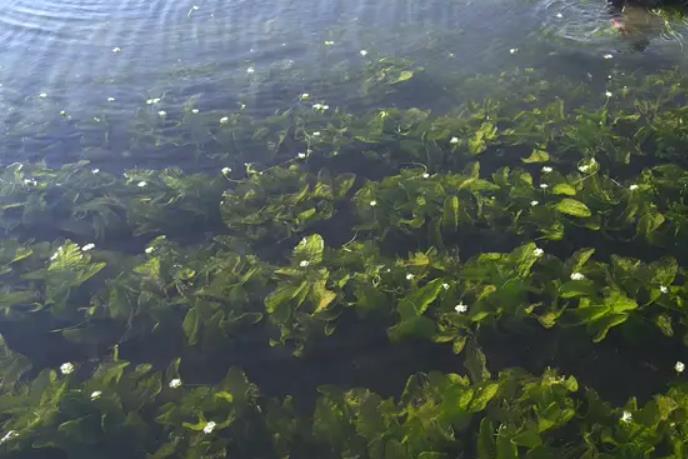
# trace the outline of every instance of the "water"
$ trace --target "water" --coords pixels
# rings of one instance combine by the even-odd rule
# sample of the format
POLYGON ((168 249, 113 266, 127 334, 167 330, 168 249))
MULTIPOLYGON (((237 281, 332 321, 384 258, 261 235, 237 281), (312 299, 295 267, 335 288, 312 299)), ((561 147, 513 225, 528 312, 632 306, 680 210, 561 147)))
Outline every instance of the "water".
MULTIPOLYGON (((667 391, 682 374, 672 365, 685 357, 684 272, 662 258, 686 266, 684 177, 667 166, 688 167, 683 151, 687 22, 680 11, 630 7, 614 14, 603 0, 319 0, 78 1, 0 0, 0 225, 2 229, 0 327, 4 341, 0 379, 0 458, 410 457, 493 457, 477 437, 502 438, 524 457, 598 457, 567 432, 614 424, 621 413, 667 391), (562 410, 545 421, 542 410, 568 406, 562 395, 512 395, 509 384, 524 385, 523 377, 503 372, 489 414, 477 401, 463 412, 459 386, 489 394, 500 370, 518 367, 538 378, 551 366, 610 402, 595 419, 578 391, 571 416, 562 410), (524 254, 489 262, 487 252, 508 253, 528 243, 544 248, 545 257, 524 269, 524 254), (470 374, 464 385, 455 378, 441 387, 412 374, 433 371, 470 374), (373 407, 369 394, 332 395, 360 386, 400 403, 373 407), (580 247, 595 247, 594 261, 575 263, 580 247), (247 388, 228 368, 240 368, 257 388, 247 388), (637 257, 647 264, 633 270, 616 256, 637 257), (502 411, 521 410, 526 423, 505 418, 502 411), (477 161, 483 183, 468 179, 477 161), (316 232, 325 239, 325 255, 317 251, 316 232), (371 417, 396 410, 395 421, 371 417), (537 434, 523 433, 526 424, 541 426, 537 434), (76 372, 59 370, 64 362, 74 362, 76 372), (132 362, 120 375, 117 362, 132 362), (26 355, 29 366, 9 351, 26 355)), ((600 440, 612 457, 647 457, 600 440)), ((639 450, 667 454, 676 435, 639 450)))

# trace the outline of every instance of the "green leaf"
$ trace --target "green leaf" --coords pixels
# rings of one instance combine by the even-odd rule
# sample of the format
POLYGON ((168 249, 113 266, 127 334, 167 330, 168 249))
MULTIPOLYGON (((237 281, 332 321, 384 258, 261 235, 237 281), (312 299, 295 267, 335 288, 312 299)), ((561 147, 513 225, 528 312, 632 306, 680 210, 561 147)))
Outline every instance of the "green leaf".
POLYGON ((446 231, 455 231, 458 229, 459 221, 459 207, 460 205, 458 196, 448 196, 444 202, 444 207, 442 219, 442 224, 446 231))
POLYGON ((486 363, 486 357, 474 339, 469 341, 465 351, 465 358, 464 365, 468 371, 472 381, 475 384, 491 379, 491 374, 487 368, 486 363))
POLYGON ((522 158, 521 161, 527 164, 537 163, 541 163, 546 162, 550 160, 550 156, 547 151, 541 149, 535 148, 527 158, 522 158))
POLYGON ((183 321, 183 328, 187 341, 189 345, 193 346, 197 344, 199 339, 200 321, 199 313, 197 308, 193 306, 187 313, 183 321))
POLYGON ((588 207, 583 203, 579 201, 570 198, 566 198, 557 203, 556 208, 561 213, 575 217, 581 218, 585 218, 589 217, 593 214, 588 207))
POLYGON ((310 264, 314 265, 322 263, 325 245, 324 240, 319 234, 313 234, 302 239, 298 245, 294 248, 293 255, 296 262, 306 261, 310 264))
POLYGON ((577 193, 576 189, 572 186, 566 183, 558 183, 560 184, 556 184, 552 189, 552 192, 557 195, 562 195, 573 196, 577 193))
MULTIPOLYGON (((434 279, 422 287, 415 290, 400 301, 400 311, 414 311, 416 316, 420 316, 424 314, 428 308, 435 300, 442 290, 442 279, 434 279)), ((402 318, 407 318, 403 314, 402 318)))
POLYGON ((401 83, 409 80, 413 78, 414 76, 414 72, 409 70, 403 70, 396 79, 390 82, 392 85, 401 83))

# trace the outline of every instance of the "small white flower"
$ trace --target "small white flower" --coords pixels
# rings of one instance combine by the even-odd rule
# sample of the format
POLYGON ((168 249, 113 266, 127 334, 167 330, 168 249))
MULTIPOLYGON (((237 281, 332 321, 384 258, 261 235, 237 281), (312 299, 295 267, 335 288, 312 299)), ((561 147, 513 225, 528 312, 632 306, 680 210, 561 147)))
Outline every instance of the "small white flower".
POLYGON ((312 105, 312 108, 317 111, 325 111, 329 109, 329 106, 330 105, 317 103, 312 105))
POLYGON ((69 362, 64 362, 60 367, 60 372, 64 375, 68 375, 73 373, 75 369, 73 363, 69 362))
POLYGON ((90 399, 93 401, 98 400, 102 395, 102 391, 98 390, 91 392, 90 399))
POLYGON ((459 143, 460 142, 458 137, 452 136, 449 142, 451 145, 455 145, 459 143))
POLYGON ((255 68, 252 66, 251 66, 247 68, 246 71, 248 74, 252 74, 255 73, 255 68))
POLYGON ((585 278, 585 277, 582 273, 578 272, 574 272, 570 275, 570 279, 574 281, 578 281, 586 279, 585 278))
POLYGON ((578 169, 581 173, 585 173, 589 171, 590 167, 590 165, 589 165, 585 164, 587 165, 582 165, 578 167, 578 169))
POLYGON ((35 179, 26 178, 23 182, 25 185, 36 186, 38 185, 38 183, 35 179))
POLYGON ((541 170, 544 173, 551 173, 553 170, 553 168, 549 166, 543 166, 541 170))
POLYGON ((331 40, 327 40, 325 41, 324 42, 325 46, 332 46, 336 43, 335 42, 331 40))
POLYGON ((173 378, 169 383, 169 387, 172 389, 176 389, 182 386, 182 380, 179 378, 173 378))
POLYGON ((519 51, 518 48, 511 48, 509 51, 510 54, 513 55, 517 53, 519 51))
POLYGON ((154 252, 154 248, 152 247, 147 247, 145 250, 146 255, 147 254, 150 254, 154 252))
POLYGON ((638 189, 640 187, 636 184, 633 184, 629 186, 629 190, 632 191, 634 191, 638 189))
POLYGON ((297 154, 297 158, 301 159, 305 159, 307 155, 305 154, 307 153, 302 152, 298 152, 297 154))
POLYGON ((221 118, 220 119, 219 121, 221 125, 225 125, 229 123, 229 117, 225 116, 221 118))
POLYGON ((460 303, 456 305, 454 309, 457 313, 462 314, 467 312, 469 307, 461 302, 460 303))
POLYGON ((407 281, 408 279, 409 281, 414 279, 415 277, 415 275, 411 273, 407 273, 405 277, 407 281))
POLYGON ((299 100, 306 100, 310 98, 310 94, 308 93, 304 93, 302 94, 301 94, 299 98, 301 99, 299 100))
POLYGON ((316 137, 317 137, 321 135, 321 132, 320 131, 316 131, 311 134, 316 137))
POLYGON ((159 98, 149 98, 151 99, 147 99, 146 102, 147 105, 152 105, 157 104, 162 100, 159 98))
POLYGON ((247 105, 243 103, 240 103, 239 108, 240 106, 241 111, 242 110, 246 109, 247 105))
POLYGON ((311 263, 307 260, 301 260, 299 264, 300 267, 305 268, 309 266, 310 264, 311 263))
POLYGON ((199 109, 195 108, 191 110, 192 114, 198 114, 200 112, 199 109))
POLYGON ((167 116, 167 112, 163 110, 159 110, 161 111, 158 111, 158 116, 162 118, 165 118, 167 116))
POLYGON ((607 98, 611 98, 613 96, 612 92, 607 90, 605 93, 605 95, 607 98))
POLYGON ((426 179, 430 177, 430 174, 426 172, 427 173, 425 173, 421 176, 426 179))
POLYGON ((633 418, 633 417, 630 411, 625 410, 622 412, 621 419, 620 417, 621 422, 628 423, 632 422, 633 418))
POLYGON ((1 445, 18 437, 20 435, 14 430, 10 430, 1 438, 0 439, 0 445, 1 445))
POLYGON ((140 181, 137 183, 137 187, 142 188, 147 186, 147 182, 145 181, 140 181))
POLYGON ((377 201, 375 200, 371 200, 369 203, 370 206, 373 207, 377 206, 377 201))
POLYGON ((67 112, 64 110, 62 110, 58 113, 62 116, 65 117, 67 116, 67 112))
POLYGON ((113 97, 108 97, 107 100, 109 102, 113 102, 117 100, 113 97))
POLYGON ((211 421, 207 422, 203 429, 203 432, 206 434, 211 434, 214 430, 216 428, 216 424, 214 421, 211 421))
POLYGON ((114 47, 112 50, 113 53, 117 54, 121 52, 122 51, 120 47, 114 47))
POLYGON ((442 286, 442 287, 444 290, 448 290, 450 287, 451 286, 447 283, 443 283, 442 286))
POLYGON ((660 292, 663 294, 667 294, 669 291, 668 287, 663 285, 662 284, 659 288, 660 292))
POLYGON ((603 57, 605 60, 609 60, 614 58, 613 54, 609 53, 606 54, 604 54, 603 57))
POLYGON ((229 167, 223 167, 221 170, 222 175, 226 176, 230 174, 232 171, 233 170, 229 167))
POLYGON ((91 173, 95 175, 100 173, 100 169, 98 168, 94 168, 90 171, 93 172, 91 173))
POLYGON ((549 185, 545 183, 543 183, 539 185, 540 188, 544 190, 548 189, 549 185))
POLYGON ((684 372, 685 370, 685 365, 683 362, 679 361, 677 361, 674 366, 675 371, 680 374, 684 372))
POLYGON ((544 251, 543 249, 538 247, 539 248, 534 249, 533 254, 534 256, 539 257, 543 256, 544 255, 544 251))
POLYGON ((80 249, 85 252, 88 251, 89 251, 95 248, 95 244, 93 243, 90 243, 86 244, 80 249))
POLYGON ((539 201, 535 200, 533 200, 530 202, 530 206, 532 207, 536 207, 535 206, 539 205, 539 201))
POLYGON ((359 54, 364 57, 368 55, 368 51, 364 49, 363 49, 359 51, 359 54))
POLYGON ((39 97, 42 98, 47 98, 48 96, 48 94, 44 92, 43 92, 39 94, 39 97))
POLYGON ((561 12, 557 12, 555 16, 559 19, 563 18, 563 14, 561 12))

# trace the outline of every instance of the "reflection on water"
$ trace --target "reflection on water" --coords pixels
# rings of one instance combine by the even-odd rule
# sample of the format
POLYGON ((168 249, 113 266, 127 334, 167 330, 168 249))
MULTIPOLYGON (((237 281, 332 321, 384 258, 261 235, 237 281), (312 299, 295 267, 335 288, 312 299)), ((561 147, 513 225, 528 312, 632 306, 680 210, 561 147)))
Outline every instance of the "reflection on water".
MULTIPOLYGON (((627 33, 620 37, 610 24, 610 15, 603 2, 535 1, 510 2, 494 0, 478 2, 357 1, 353 2, 207 1, 78 1, 62 2, 7 0, 0 14, 0 34, 3 44, 0 53, 0 118, 3 128, 3 156, 8 163, 25 155, 36 157, 47 156, 58 162, 79 149, 88 149, 99 159, 123 160, 122 151, 135 160, 144 160, 146 155, 128 138, 132 119, 147 109, 146 100, 161 100, 154 107, 174 119, 189 101, 205 112, 231 110, 262 116, 291 107, 302 92, 310 92, 333 106, 363 107, 376 105, 355 90, 346 90, 346 75, 357 71, 368 62, 383 56, 409 59, 425 69, 436 85, 458 76, 500 71, 519 66, 535 66, 557 72, 599 75, 608 71, 677 64, 682 53, 680 36, 683 24, 672 23, 672 35, 663 34, 653 18, 638 12, 626 13, 627 33), (601 56, 610 53, 616 55, 613 65, 605 65, 601 56), (633 51, 643 42, 644 54, 633 51), (579 62, 572 68, 566 66, 573 60, 579 62)), ((414 104, 440 108, 445 98, 429 87, 414 104)))

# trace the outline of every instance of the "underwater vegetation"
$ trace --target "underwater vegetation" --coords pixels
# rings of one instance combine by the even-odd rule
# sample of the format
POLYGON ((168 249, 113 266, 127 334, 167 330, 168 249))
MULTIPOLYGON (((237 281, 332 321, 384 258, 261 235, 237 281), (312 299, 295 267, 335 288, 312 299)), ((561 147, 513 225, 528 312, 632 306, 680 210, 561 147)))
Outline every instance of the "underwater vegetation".
MULTIPOLYGON (((688 254, 688 78, 679 68, 650 74, 619 73, 600 87, 526 68, 446 82, 442 89, 452 108, 443 111, 393 100, 435 83, 429 70, 406 59, 372 55, 359 72, 328 81, 354 88, 376 107, 355 110, 304 92, 292 106, 261 117, 242 110, 201 112, 190 98, 180 112, 165 111, 151 98, 130 123, 131 144, 155 157, 171 152, 170 167, 151 168, 133 158, 117 169, 98 158, 92 144, 63 165, 41 160, 2 164, 0 178, 0 456, 10 458, 167 458, 574 459, 686 459, 688 453, 688 254)), ((97 143, 98 130, 89 130, 89 142, 97 143)))

